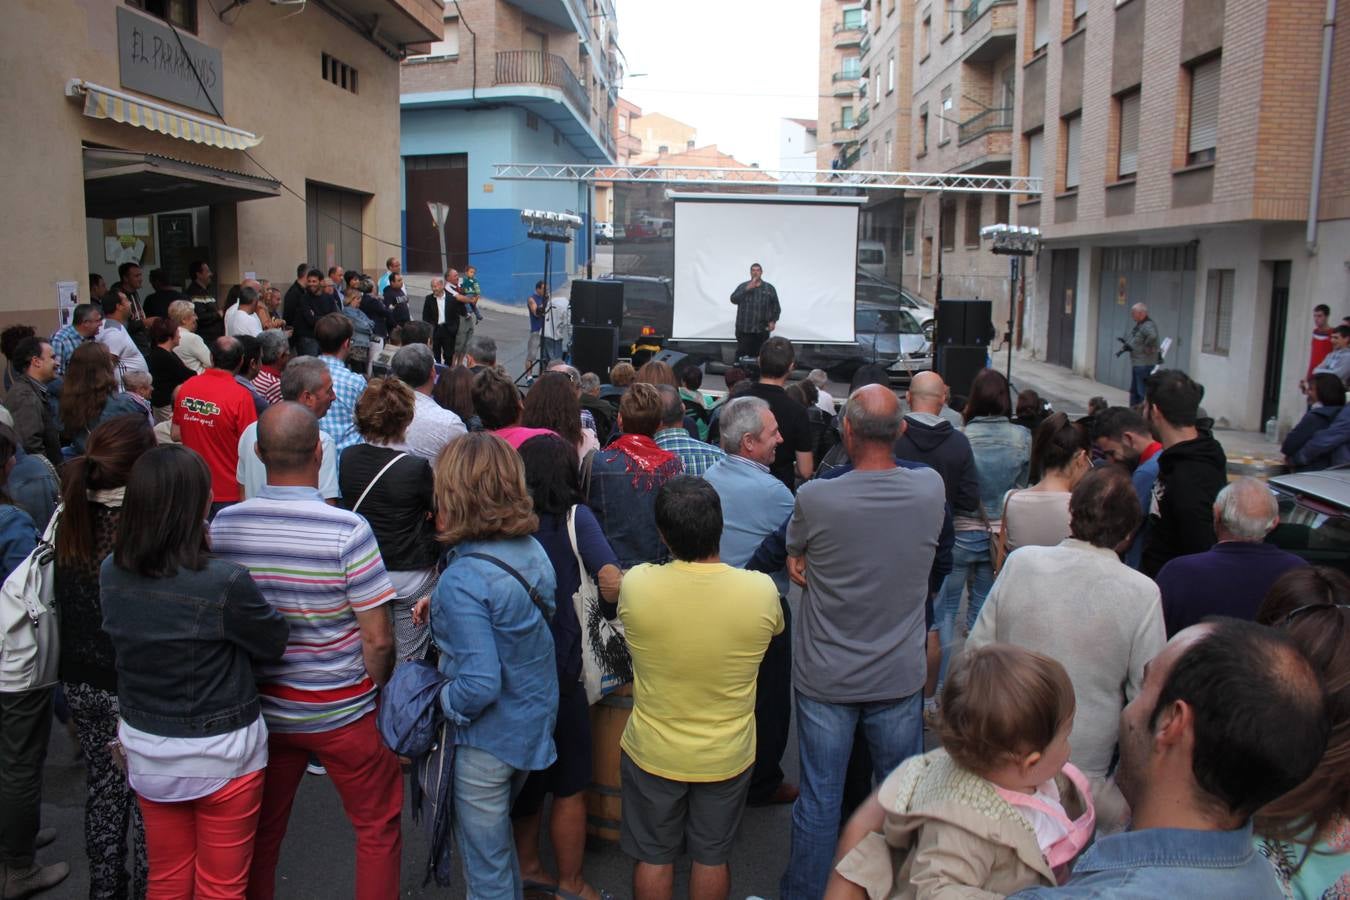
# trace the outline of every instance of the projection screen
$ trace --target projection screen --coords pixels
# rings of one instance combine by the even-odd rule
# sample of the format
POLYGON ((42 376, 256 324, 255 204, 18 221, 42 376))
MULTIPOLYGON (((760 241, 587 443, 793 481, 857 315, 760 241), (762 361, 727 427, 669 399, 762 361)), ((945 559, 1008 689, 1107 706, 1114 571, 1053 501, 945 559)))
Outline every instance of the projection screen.
POLYGON ((673 340, 734 340, 737 308, 729 299, 735 288, 749 277, 749 266, 756 261, 763 266, 763 280, 775 286, 782 311, 774 334, 802 343, 853 342, 858 213, 862 198, 842 197, 671 194, 674 201, 673 340))

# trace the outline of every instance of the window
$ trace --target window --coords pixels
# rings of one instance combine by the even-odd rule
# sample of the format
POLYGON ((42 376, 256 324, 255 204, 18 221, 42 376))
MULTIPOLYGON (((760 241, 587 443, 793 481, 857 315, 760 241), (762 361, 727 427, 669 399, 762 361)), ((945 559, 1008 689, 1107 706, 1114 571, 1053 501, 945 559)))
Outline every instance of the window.
POLYGON ((525 121, 526 127, 532 130, 538 130, 539 121, 535 113, 527 111, 525 121))
POLYGON ((874 100, 874 105, 880 105, 882 93, 881 88, 881 73, 879 67, 878 70, 875 74, 874 79, 874 92, 873 96, 874 100))
POLYGON ((928 58, 931 48, 931 40, 932 24, 931 7, 924 10, 921 22, 920 45, 919 44, 920 59, 928 58))
POLYGON ((919 113, 918 131, 919 141, 919 149, 917 155, 921 156, 927 153, 928 145, 928 107, 926 103, 921 105, 919 113))
POLYGON ((854 110, 852 105, 841 106, 841 123, 844 128, 849 128, 853 127, 854 121, 854 110))
POLYGON ((1220 58, 1215 58, 1194 66, 1190 70, 1191 89, 1187 152, 1187 165, 1213 161, 1216 156, 1220 85, 1220 58))
POLYGON ((1073 12, 1074 20, 1073 24, 1075 28, 1079 25, 1081 19, 1087 14, 1088 0, 1073 0, 1073 12))
POLYGON ((904 251, 906 255, 913 255, 915 247, 915 234, 917 227, 917 208, 911 207, 905 210, 903 225, 903 241, 904 251))
POLYGON ((1037 130, 1026 135, 1026 173, 1028 177, 1042 177, 1043 130, 1037 130))
POLYGON ((953 33, 954 27, 954 19, 953 12, 957 9, 949 2, 944 2, 941 7, 942 11, 942 32, 944 37, 953 33))
POLYGON ((442 40, 431 44, 426 58, 443 57, 457 57, 459 53, 458 16, 447 16, 444 20, 444 34, 442 40))
POLYGON ((1117 176, 1122 179, 1132 178, 1136 175, 1139 139, 1140 92, 1137 90, 1118 97, 1119 136, 1117 176))
POLYGON ((1050 32, 1050 0, 1034 0, 1033 11, 1033 52, 1038 52, 1048 45, 1050 32))
POLYGON ((619 122, 619 129, 621 134, 628 134, 629 120, 627 116, 621 115, 618 120, 619 122))
POLYGON ((860 7, 843 9, 843 17, 842 24, 845 29, 862 29, 865 27, 864 16, 864 10, 860 7))
POLYGON ((941 250, 946 251, 954 250, 955 244, 956 222, 956 204, 955 199, 943 198, 940 203, 940 242, 941 250))
POLYGON ((1009 211, 1010 207, 1010 198, 1008 194, 999 194, 995 196, 995 208, 994 223, 1011 224, 1009 211))
POLYGON ((358 93, 358 73, 355 68, 323 52, 321 56, 323 79, 354 94, 358 93))
POLYGON ((939 146, 946 144, 949 139, 949 123, 951 119, 953 108, 952 90, 949 85, 941 91, 940 111, 938 125, 939 132, 938 141, 939 146))
POLYGON ((887 68, 887 94, 891 93, 895 88, 895 72, 896 68, 895 61, 895 56, 893 52, 888 55, 887 68))
POLYGON ((129 6, 170 23, 179 28, 195 33, 197 29, 197 0, 127 0, 129 6))
POLYGON ((841 73, 846 79, 855 80, 859 78, 861 72, 860 57, 847 57, 842 62, 841 73))
POLYGON ((1063 118, 1064 132, 1064 190, 1076 190, 1079 184, 1079 177, 1081 150, 1082 122, 1081 114, 1063 118))
POLYGON ((887 169, 893 168, 893 131, 887 130, 885 134, 885 146, 884 164, 887 169))
POLYGON ((977 194, 967 196, 965 206, 964 239, 965 247, 980 247, 980 230, 982 226, 981 216, 982 212, 982 196, 977 194))
POLYGON ((1206 298, 1202 352, 1222 356, 1228 356, 1231 334, 1234 270, 1209 270, 1206 298))

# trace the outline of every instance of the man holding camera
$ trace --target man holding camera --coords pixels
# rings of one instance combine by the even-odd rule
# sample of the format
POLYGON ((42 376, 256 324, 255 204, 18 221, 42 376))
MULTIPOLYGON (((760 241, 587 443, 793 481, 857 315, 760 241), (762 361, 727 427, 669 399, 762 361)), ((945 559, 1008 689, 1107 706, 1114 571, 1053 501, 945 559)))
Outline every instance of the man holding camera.
POLYGON ((1143 403, 1145 396, 1145 382, 1152 371, 1161 361, 1159 350, 1160 339, 1156 323, 1149 317, 1147 305, 1138 302, 1131 309, 1131 316, 1135 324, 1128 339, 1116 338, 1123 345, 1117 356, 1128 351, 1130 355, 1132 376, 1129 392, 1130 407, 1136 407, 1143 403))

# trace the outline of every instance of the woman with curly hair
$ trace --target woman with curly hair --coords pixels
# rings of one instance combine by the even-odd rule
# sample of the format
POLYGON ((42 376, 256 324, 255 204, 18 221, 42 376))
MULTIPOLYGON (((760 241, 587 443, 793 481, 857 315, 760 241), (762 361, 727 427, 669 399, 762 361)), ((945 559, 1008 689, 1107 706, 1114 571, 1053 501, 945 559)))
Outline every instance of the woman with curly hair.
POLYGON ((59 407, 60 418, 63 426, 63 437, 68 440, 74 456, 83 455, 89 432, 102 422, 115 416, 132 413, 144 415, 144 410, 140 404, 119 390, 112 355, 104 345, 87 341, 76 349, 68 362, 59 407))
POLYGON ((576 452, 579 464, 589 451, 597 449, 599 445, 594 431, 581 427, 581 409, 576 389, 570 378, 563 372, 549 371, 540 376, 531 387, 525 398, 521 423, 527 427, 551 430, 564 439, 576 452))

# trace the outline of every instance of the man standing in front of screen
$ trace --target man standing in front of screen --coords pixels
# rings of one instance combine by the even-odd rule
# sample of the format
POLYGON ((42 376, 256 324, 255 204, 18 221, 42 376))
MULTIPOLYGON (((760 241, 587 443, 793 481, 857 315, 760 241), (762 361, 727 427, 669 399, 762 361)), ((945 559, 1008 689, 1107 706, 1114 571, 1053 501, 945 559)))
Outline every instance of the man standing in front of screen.
POLYGON ((730 302, 738 307, 735 328, 738 358, 757 358, 761 347, 775 327, 781 311, 777 293, 773 285, 762 280, 762 267, 757 262, 750 266, 750 279, 737 286, 730 298, 730 302))

